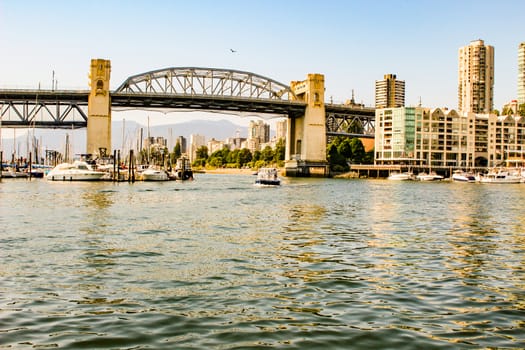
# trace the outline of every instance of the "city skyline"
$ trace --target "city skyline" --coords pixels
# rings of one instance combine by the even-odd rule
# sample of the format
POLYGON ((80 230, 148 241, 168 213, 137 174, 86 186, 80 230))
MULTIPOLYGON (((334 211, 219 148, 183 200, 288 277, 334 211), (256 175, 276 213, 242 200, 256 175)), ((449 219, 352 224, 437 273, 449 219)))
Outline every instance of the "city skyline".
MULTIPOLYGON (((350 99, 354 90, 356 102, 374 106, 374 83, 386 74, 395 74, 406 82, 406 106, 417 105, 421 102, 423 106, 457 108, 458 49, 479 38, 495 49, 494 109, 501 109, 505 103, 517 98, 518 47, 525 39, 521 26, 520 14, 525 10, 525 3, 518 1, 493 2, 485 1, 441 2, 418 1, 378 2, 330 1, 321 4, 311 1, 301 1, 253 3, 200 1, 193 3, 179 1, 131 2, 114 1, 85 3, 24 1, 5 1, 0 3, 0 32, 9 34, 0 36, 0 44, 4 53, 0 61, 0 88, 50 88, 54 83, 59 88, 87 89, 87 76, 90 58, 104 58, 112 61, 111 88, 115 88, 129 76, 160 68, 187 66, 227 68, 256 73, 287 84, 295 80, 304 80, 309 73, 319 73, 325 76, 326 87, 325 100, 340 104, 350 99)), ((141 111, 113 113, 115 118, 138 115, 146 115, 141 111)), ((154 118, 166 119, 164 114, 157 112, 147 113, 154 118)), ((243 119, 235 116, 236 120, 247 124, 252 116, 243 119)), ((200 112, 192 112, 187 118, 197 118, 200 112)), ((175 118, 169 118, 165 123, 173 123, 175 118)))

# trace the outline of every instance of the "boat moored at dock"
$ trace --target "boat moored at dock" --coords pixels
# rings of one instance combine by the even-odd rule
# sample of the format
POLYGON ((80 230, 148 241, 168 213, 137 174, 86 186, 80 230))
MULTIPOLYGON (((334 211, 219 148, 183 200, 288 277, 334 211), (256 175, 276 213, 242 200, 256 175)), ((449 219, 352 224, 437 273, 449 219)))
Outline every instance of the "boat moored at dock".
POLYGON ((144 181, 166 181, 170 179, 167 172, 165 170, 154 168, 156 167, 150 167, 141 172, 141 179, 144 181))
POLYGON ((400 181, 404 181, 413 180, 414 178, 413 174, 408 172, 392 172, 388 177, 387 179, 389 180, 400 181))
POLYGON ((54 168, 47 173, 46 179, 52 181, 95 181, 102 180, 108 173, 101 171, 94 170, 87 162, 83 161, 75 161, 72 163, 63 163, 59 164, 54 168))
POLYGON ((452 175, 452 180, 456 182, 460 182, 471 183, 476 182, 476 178, 474 174, 461 170, 455 170, 452 175))
POLYGON ((489 184, 489 183, 498 184, 515 184, 523 182, 522 174, 517 172, 510 171, 505 169, 491 169, 488 173, 484 174, 480 174, 478 179, 480 183, 484 183, 489 184))
POLYGON ((427 173, 425 172, 421 172, 423 173, 419 173, 416 177, 417 180, 422 181, 439 181, 444 179, 445 178, 441 175, 439 175, 434 172, 427 173))

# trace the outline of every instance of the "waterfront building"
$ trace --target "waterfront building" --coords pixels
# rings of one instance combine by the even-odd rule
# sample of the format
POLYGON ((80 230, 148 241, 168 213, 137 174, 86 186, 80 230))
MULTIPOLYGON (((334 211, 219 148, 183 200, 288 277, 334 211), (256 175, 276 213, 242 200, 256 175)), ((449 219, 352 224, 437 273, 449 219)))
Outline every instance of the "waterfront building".
POLYGON ((458 108, 460 112, 467 113, 491 113, 493 109, 494 65, 494 48, 489 45, 485 45, 484 41, 480 39, 471 42, 468 46, 461 47, 459 50, 458 61, 458 108))
POLYGON ((376 110, 375 151, 375 165, 408 165, 424 167, 460 167, 464 168, 479 167, 491 167, 501 165, 520 165, 524 163, 523 155, 525 150, 525 117, 515 116, 499 116, 487 113, 460 113, 454 110, 436 108, 432 109, 420 107, 397 108, 381 109, 376 110))
POLYGON ((525 104, 525 42, 519 43, 518 54, 518 105, 525 104))
POLYGON ((413 163, 414 159, 414 147, 416 114, 423 114, 423 109, 419 107, 401 107, 399 108, 390 108, 376 109, 375 146, 375 164, 406 164, 413 163))
POLYGON ((397 79, 395 74, 388 74, 384 75, 384 79, 379 81, 375 81, 375 108, 392 108, 401 107, 405 106, 405 82, 397 79))
POLYGON ((509 166, 525 166, 524 154, 525 150, 525 117, 517 115, 508 115, 498 116, 491 114, 487 116, 488 120, 488 135, 489 139, 488 146, 488 160, 489 166, 495 166, 502 164, 509 166))
POLYGON ((206 145, 205 136, 197 134, 191 134, 190 137, 190 147, 189 158, 191 163, 193 163, 196 159, 196 153, 199 148, 206 145))

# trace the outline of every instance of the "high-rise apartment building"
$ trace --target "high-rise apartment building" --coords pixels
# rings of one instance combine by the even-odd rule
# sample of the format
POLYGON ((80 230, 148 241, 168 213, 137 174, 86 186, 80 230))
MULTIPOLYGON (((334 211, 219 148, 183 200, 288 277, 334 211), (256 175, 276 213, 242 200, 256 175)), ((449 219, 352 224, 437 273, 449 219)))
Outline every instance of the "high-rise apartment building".
POLYGON ((494 65, 494 46, 485 45, 483 40, 479 39, 471 42, 468 46, 460 47, 458 58, 459 63, 458 74, 458 107, 459 111, 466 113, 470 112, 475 113, 491 113, 493 109, 494 65))
POLYGON ((287 127, 287 120, 285 119, 276 122, 276 138, 277 140, 281 139, 285 140, 286 139, 287 127))
POLYGON ((518 51, 518 105, 525 104, 525 42, 521 42, 519 46, 518 51))
POLYGON ((191 134, 190 137, 190 149, 188 153, 189 153, 190 162, 192 163, 196 160, 197 154, 196 154, 198 149, 202 146, 206 145, 205 136, 197 134, 191 134))
POLYGON ((404 107, 405 103, 405 81, 397 80, 395 74, 385 74, 383 80, 375 82, 375 108, 389 108, 404 107))
POLYGON ((265 143, 269 142, 270 138, 270 125, 265 123, 261 120, 257 121, 250 121, 248 129, 248 139, 251 143, 252 147, 249 147, 252 152, 259 149, 259 145, 265 143))

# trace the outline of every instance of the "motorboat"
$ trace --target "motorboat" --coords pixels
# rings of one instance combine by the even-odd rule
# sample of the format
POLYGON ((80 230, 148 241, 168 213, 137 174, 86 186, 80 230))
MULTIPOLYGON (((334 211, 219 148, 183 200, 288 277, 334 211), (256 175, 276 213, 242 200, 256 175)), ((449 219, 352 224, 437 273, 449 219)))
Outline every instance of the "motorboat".
POLYGON ((84 161, 77 160, 72 163, 62 163, 58 165, 47 173, 46 179, 52 181, 93 181, 100 180, 108 174, 106 172, 94 170, 91 165, 84 161))
POLYGON ((482 183, 509 184, 516 184, 522 182, 522 178, 521 174, 511 172, 507 170, 498 169, 496 170, 492 170, 485 174, 481 174, 479 178, 479 182, 482 183))
POLYGON ((452 180, 458 182, 474 182, 477 180, 476 179, 475 175, 469 172, 466 172, 462 170, 455 170, 452 175, 452 180))
POLYGON ((417 180, 422 181, 436 181, 443 180, 444 177, 433 172, 430 173, 422 172, 423 173, 419 173, 416 177, 417 180))
POLYGON ((278 174, 278 172, 276 168, 260 168, 257 173, 257 177, 255 181, 255 185, 262 186, 279 186, 280 184, 280 180, 278 174))
POLYGON ((193 178, 193 172, 191 166, 190 160, 186 157, 184 156, 177 159, 175 170, 174 172, 176 180, 192 180, 193 178))
POLYGON ((143 181, 165 181, 169 180, 169 177, 167 172, 163 170, 152 167, 149 167, 141 173, 141 177, 143 181))
POLYGON ((402 181, 413 180, 413 174, 408 172, 394 172, 389 175, 388 180, 402 181))

